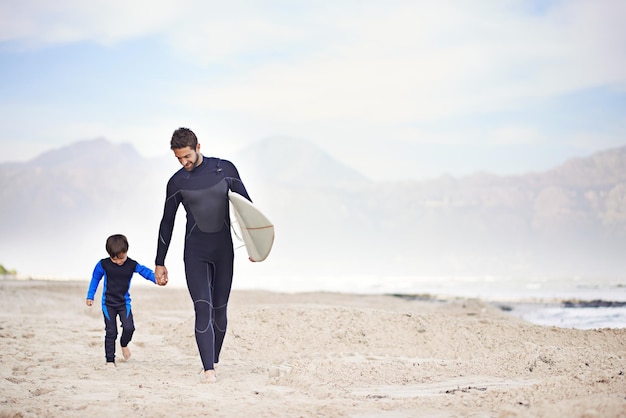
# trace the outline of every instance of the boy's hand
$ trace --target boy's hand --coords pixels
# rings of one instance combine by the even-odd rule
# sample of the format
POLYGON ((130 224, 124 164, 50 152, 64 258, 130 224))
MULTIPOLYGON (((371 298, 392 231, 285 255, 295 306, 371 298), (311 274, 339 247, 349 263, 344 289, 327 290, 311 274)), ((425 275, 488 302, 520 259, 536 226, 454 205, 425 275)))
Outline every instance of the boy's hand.
POLYGON ((92 306, 93 304, 93 300, 87 299, 86 302, 87 306, 92 306))

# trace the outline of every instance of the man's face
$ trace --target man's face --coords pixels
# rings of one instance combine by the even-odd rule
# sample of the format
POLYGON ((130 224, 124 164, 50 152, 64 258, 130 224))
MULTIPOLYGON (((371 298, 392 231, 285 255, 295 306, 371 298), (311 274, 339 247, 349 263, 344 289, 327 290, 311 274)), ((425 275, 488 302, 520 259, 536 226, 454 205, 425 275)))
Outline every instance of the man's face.
POLYGON ((201 146, 198 144, 195 150, 188 146, 187 147, 174 149, 173 151, 176 157, 181 164, 187 171, 191 171, 195 169, 201 162, 199 150, 201 146))

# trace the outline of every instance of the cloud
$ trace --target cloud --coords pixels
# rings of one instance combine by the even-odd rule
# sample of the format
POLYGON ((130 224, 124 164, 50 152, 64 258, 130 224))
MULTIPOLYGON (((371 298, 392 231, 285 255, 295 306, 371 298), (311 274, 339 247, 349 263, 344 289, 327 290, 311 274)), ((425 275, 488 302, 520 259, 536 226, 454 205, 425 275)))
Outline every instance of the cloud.
MULTIPOLYGON (((191 106, 238 112, 268 121, 313 122, 321 120, 367 121, 371 123, 400 124, 449 118, 459 115, 512 109, 524 102, 562 95, 573 91, 607 85, 624 86, 626 79, 623 47, 626 37, 615 14, 620 10, 626 11, 626 4, 618 2, 575 2, 559 3, 542 15, 523 14, 513 6, 518 2, 503 3, 509 7, 496 6, 477 8, 475 4, 440 2, 435 3, 391 2, 383 8, 356 7, 348 13, 336 10, 327 16, 325 24, 335 36, 331 42, 323 36, 300 32, 298 40, 311 47, 309 53, 288 54, 268 62, 255 62, 215 81, 207 77, 203 87, 188 91, 184 99, 191 106)), ((215 53, 214 47, 196 46, 198 55, 215 53)), ((321 20, 325 10, 317 10, 312 20, 321 20)), ((251 43, 264 42, 262 35, 251 43)), ((233 48, 245 55, 245 50, 233 48)), ((273 35, 260 30, 269 38, 273 35)))
POLYGON ((331 95, 355 96, 355 90, 364 90, 357 100, 360 104, 368 90, 385 99, 385 91, 405 90, 406 94, 393 93, 398 99, 413 102, 417 94, 429 98, 429 108, 436 116, 439 106, 454 110, 459 99, 468 103, 462 106, 481 104, 481 99, 466 97, 478 87, 490 86, 489 96, 540 96, 598 84, 626 84, 624 47, 626 39, 620 16, 626 15, 626 3, 618 0, 555 2, 540 14, 529 13, 528 1, 507 1, 481 4, 450 1, 390 1, 383 5, 376 1, 315 2, 299 5, 289 1, 256 2, 252 1, 225 2, 186 0, 131 2, 117 0, 84 2, 75 0, 55 1, 25 0, 0 3, 0 40, 38 47, 64 43, 89 41, 101 44, 109 44, 146 36, 158 36, 179 55, 205 66, 223 66, 233 71, 236 77, 243 76, 246 88, 257 83, 277 85, 279 76, 286 86, 323 99, 325 85, 331 95), (323 88, 315 95, 311 94, 309 85, 323 88))
POLYGON ((62 0, 51 2, 44 0, 24 0, 19 2, 7 1, 0 2, 0 42, 9 42, 17 49, 25 50, 42 48, 54 45, 77 42, 90 42, 108 45, 155 32, 169 21, 176 18, 181 10, 177 6, 178 2, 159 0, 148 2, 129 2, 121 0, 96 0, 87 2, 78 0, 62 0))
MULTIPOLYGON (((189 0, 137 2, 99 1, 92 2, 27 0, 0 3, 0 48, 46 48, 73 43, 94 43, 116 50, 132 43, 136 49, 143 38, 155 43, 148 51, 158 51, 160 62, 145 52, 146 69, 167 67, 155 77, 161 88, 142 93, 137 84, 121 85, 115 73, 101 76, 123 94, 129 89, 161 106, 152 108, 149 103, 128 111, 121 102, 117 114, 100 103, 104 111, 94 112, 59 129, 46 126, 48 131, 81 137, 102 135, 121 140, 129 138, 146 154, 152 148, 149 139, 185 123, 209 137, 217 135, 239 144, 253 138, 283 134, 309 138, 330 145, 343 155, 354 155, 355 145, 371 144, 360 155, 374 154, 389 143, 406 143, 530 145, 573 138, 563 117, 558 131, 548 116, 539 117, 534 108, 559 112, 559 103, 582 91, 626 92, 626 32, 622 28, 622 16, 626 15, 626 2, 618 0, 586 0, 552 1, 506 0, 495 2, 392 0, 387 2, 358 0, 299 2, 283 0, 225 2, 189 0)), ((605 143, 623 138, 623 121, 605 119, 594 123, 602 126, 605 143)), ((572 106, 568 119, 588 118, 583 106, 572 106)), ((587 123, 581 139, 595 136, 593 123, 587 123)))

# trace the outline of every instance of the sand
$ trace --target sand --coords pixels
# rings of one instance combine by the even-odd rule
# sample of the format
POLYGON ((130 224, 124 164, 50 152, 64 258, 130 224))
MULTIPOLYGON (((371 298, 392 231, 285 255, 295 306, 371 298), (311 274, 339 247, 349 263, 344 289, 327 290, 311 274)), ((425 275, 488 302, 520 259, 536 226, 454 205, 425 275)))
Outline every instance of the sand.
POLYGON ((0 280, 0 417, 108 417, 113 416, 316 417, 626 417, 626 329, 575 330, 529 324, 479 300, 409 300, 391 296, 370 296, 322 293, 281 294, 258 291, 234 291, 229 310, 229 327, 215 384, 202 383, 201 366, 193 334, 193 310, 186 289, 137 285, 131 290, 136 331, 130 346, 132 357, 124 362, 118 342, 117 368, 106 367, 103 344, 104 326, 99 302, 89 309, 84 301, 88 283, 69 282, 0 280))

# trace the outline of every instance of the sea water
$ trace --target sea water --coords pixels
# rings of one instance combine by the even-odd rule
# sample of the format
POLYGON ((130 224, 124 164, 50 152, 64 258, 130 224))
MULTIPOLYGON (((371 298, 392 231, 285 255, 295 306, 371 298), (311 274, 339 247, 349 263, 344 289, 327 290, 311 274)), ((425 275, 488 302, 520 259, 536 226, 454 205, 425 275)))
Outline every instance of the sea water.
MULTIPOLYGON (((429 299, 477 298, 499 307, 510 314, 535 324, 580 329, 607 328, 626 328, 626 306, 606 307, 564 307, 564 301, 605 301, 626 303, 626 279, 563 277, 508 277, 486 276, 412 276, 344 275, 336 276, 319 273, 270 274, 266 275, 240 270, 235 273, 233 290, 261 290, 290 293, 311 292, 331 292, 357 294, 383 294, 403 296, 421 295, 429 299)), ((184 272, 171 269, 169 287, 185 287, 184 272)), ((151 285, 145 280, 133 280, 133 286, 151 285)))
POLYGON ((394 277, 358 275, 359 276, 301 275, 263 277, 246 277, 237 277, 234 288, 247 289, 257 289, 290 293, 323 291, 328 292, 365 294, 423 295, 433 299, 478 298, 501 308, 510 314, 539 325, 581 329, 606 328, 626 328, 626 279, 563 277, 534 277, 456 276, 434 277, 400 276, 394 277), (579 302, 599 301, 616 302, 613 307, 565 307, 566 301, 579 302))
POLYGON ((549 326, 554 326, 566 328, 583 329, 612 328, 626 328, 626 306, 616 307, 564 307, 560 304, 546 304, 548 305, 536 304, 531 305, 524 304, 514 306, 510 313, 532 323, 549 326))

